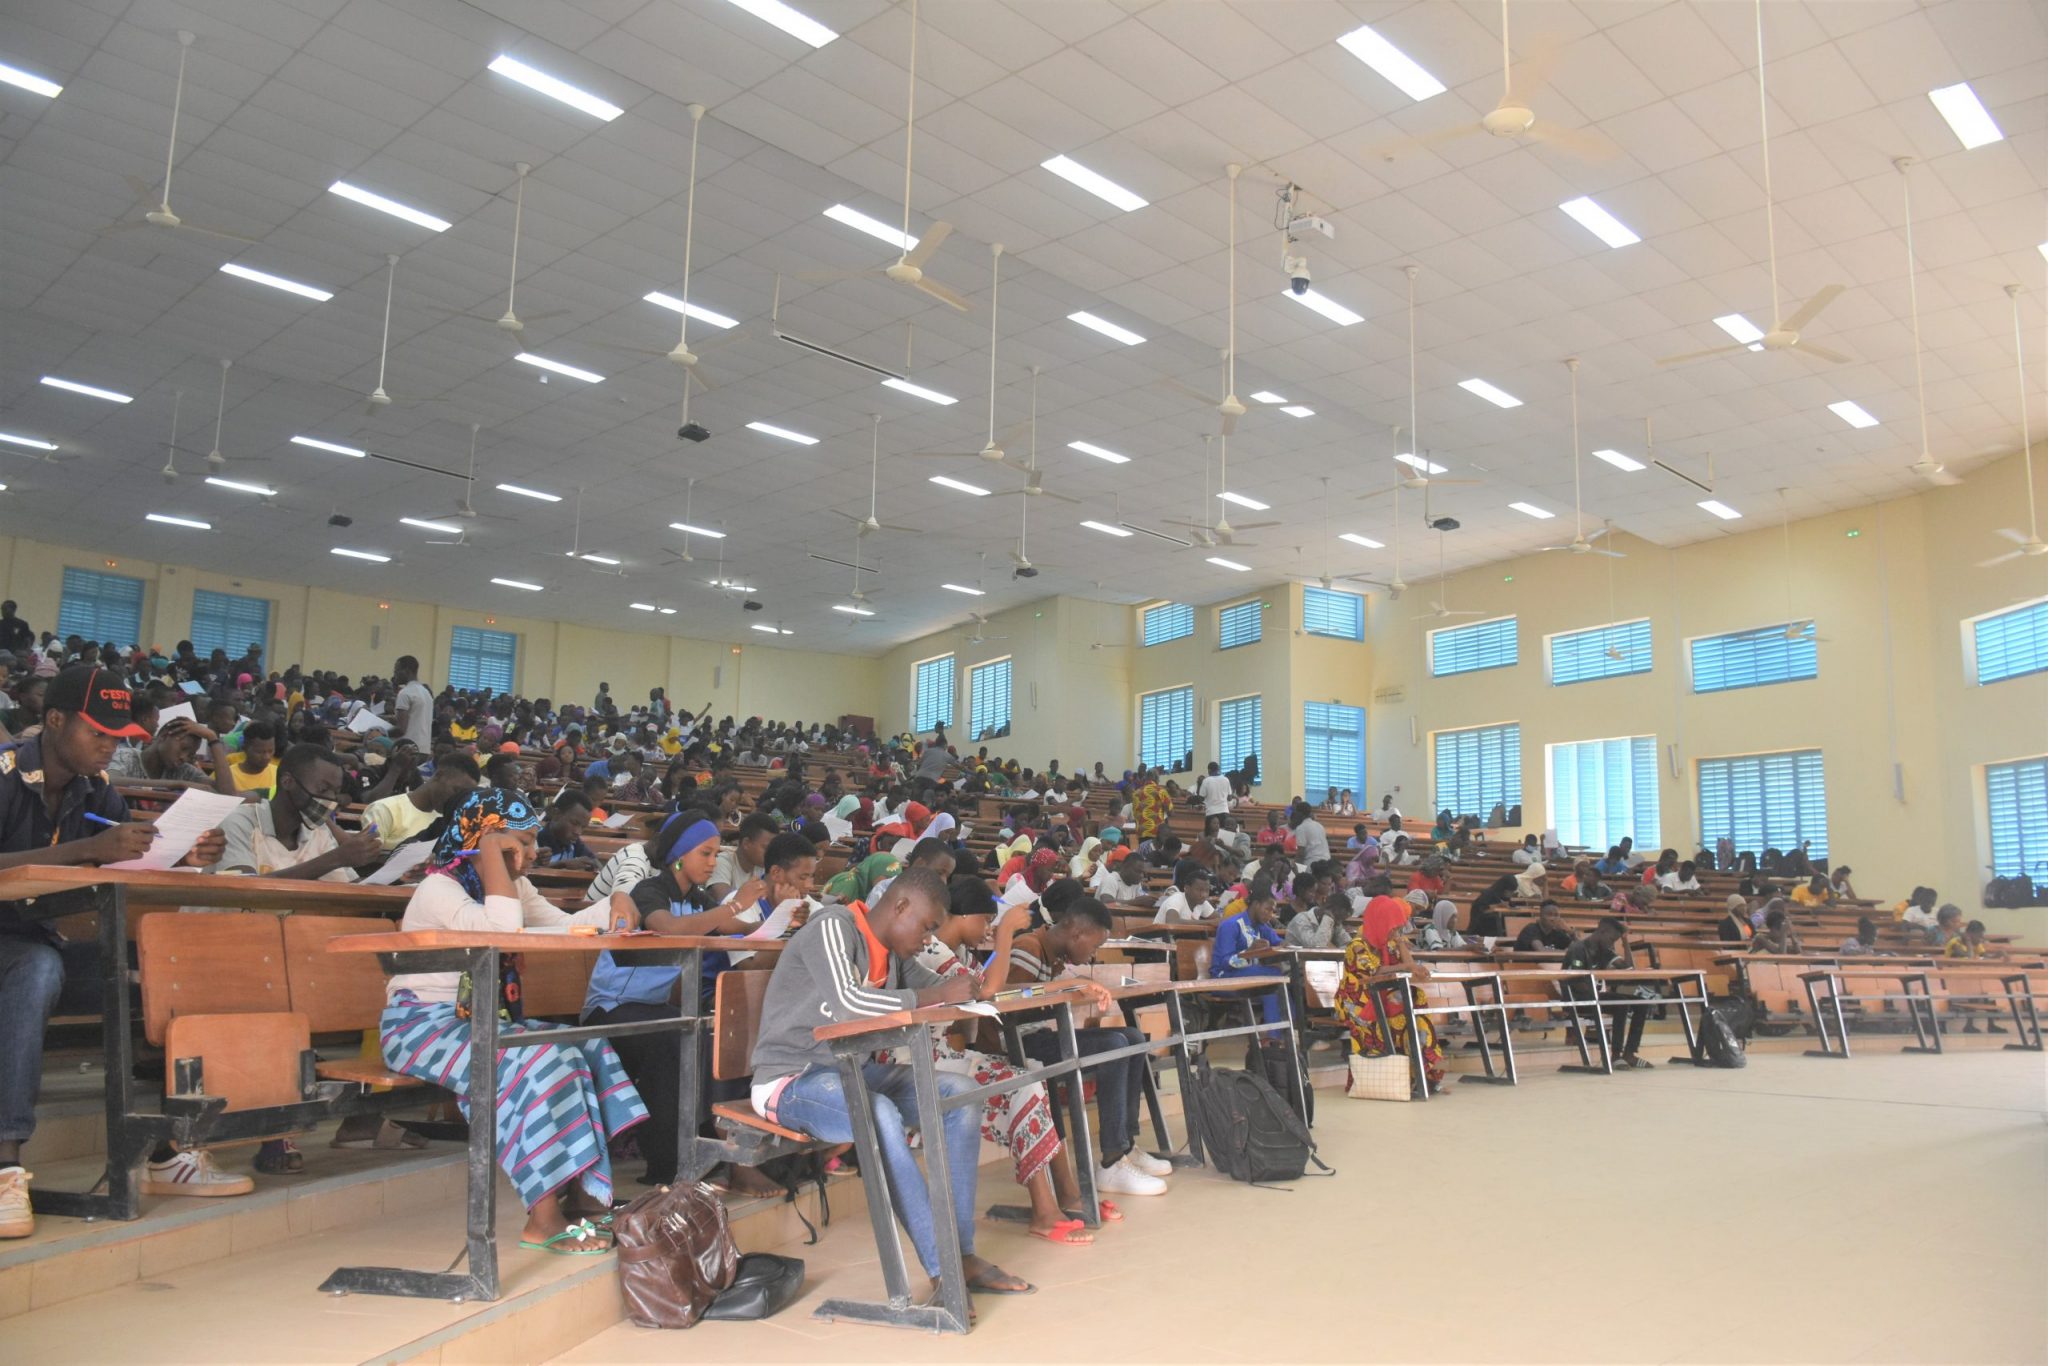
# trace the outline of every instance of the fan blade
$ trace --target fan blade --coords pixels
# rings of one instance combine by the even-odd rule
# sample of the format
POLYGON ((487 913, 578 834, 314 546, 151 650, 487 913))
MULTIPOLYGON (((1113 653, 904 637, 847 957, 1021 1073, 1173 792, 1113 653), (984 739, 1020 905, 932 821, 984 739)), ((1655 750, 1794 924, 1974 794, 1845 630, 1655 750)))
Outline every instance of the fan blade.
POLYGON ((1849 363, 1850 358, 1842 353, 1802 340, 1794 349, 1797 353, 1810 356, 1816 359, 1837 364, 1849 363))
POLYGON ((925 277, 915 282, 914 287, 963 313, 972 312, 972 307, 967 298, 952 288, 929 277, 925 277))
POLYGON ((1458 485, 1477 485, 1484 481, 1473 479, 1431 477, 1417 481, 1419 485, 1435 486, 1458 485))
POLYGON ((970 451, 922 451, 905 453, 908 458, 983 458, 980 450, 970 451))
POLYGON ((1563 54, 1564 40, 1561 34, 1545 33, 1534 36, 1525 43, 1525 55, 1511 65, 1507 74, 1506 92, 1502 103, 1533 109, 1531 101, 1535 93, 1546 86, 1563 54))
POLYGON ((251 245, 261 244, 259 239, 182 219, 178 230, 190 231, 251 245))
POLYGON ((1597 548, 1594 548, 1590 553, 1610 558, 1627 558, 1627 553, 1597 548))
POLYGON ((1724 346, 1659 358, 1655 363, 1660 366, 1666 366, 1687 363, 1700 359, 1747 350, 1747 344, 1738 344, 1724 346))
POLYGON ((1595 541, 1610 534, 1613 528, 1604 525, 1583 536, 1585 540, 1589 542, 1595 541))
POLYGON ((1082 500, 1041 488, 1034 491, 1027 489, 1010 490, 991 495, 995 497, 1023 496, 1040 497, 1078 505, 1082 500))
POLYGON ((1169 390, 1193 401, 1205 408, 1214 410, 1220 400, 1220 396, 1195 390, 1191 387, 1173 379, 1161 378, 1153 382, 1153 387, 1169 390))
POLYGON ((904 263, 921 269, 950 235, 954 227, 946 221, 936 221, 903 258, 904 263))
POLYGON ((2023 557, 2025 552, 2021 550, 2015 550, 1998 556, 1978 562, 1977 568, 1990 568, 2023 557))
POLYGON ((1484 127, 1475 121, 1451 126, 1428 133, 1394 138, 1370 145, 1361 151, 1361 158, 1368 163, 1373 160, 1394 161, 1404 155, 1420 151, 1430 151, 1467 137, 1485 132, 1484 127))
POLYGON ((1994 534, 2011 542, 2016 545, 2024 546, 2029 543, 2029 538, 2016 529, 2010 528, 1998 528, 1994 534))
POLYGON ((1802 330, 1843 292, 1845 287, 1839 284, 1829 284, 1808 299, 1804 305, 1792 315, 1779 323, 1780 330, 1797 332, 1802 330))
POLYGON ((1283 521, 1268 521, 1230 524, 1233 532, 1262 529, 1284 525, 1283 521))
POLYGON ((1227 437, 1235 434, 1239 420, 1239 415, 1225 412, 1221 414, 1221 419, 1219 429, 1222 436, 1227 437))
POLYGON ((1590 130, 1572 128, 1538 121, 1525 136, 1535 139, 1566 153, 1590 161, 1609 161, 1619 155, 1619 149, 1613 142, 1590 130))

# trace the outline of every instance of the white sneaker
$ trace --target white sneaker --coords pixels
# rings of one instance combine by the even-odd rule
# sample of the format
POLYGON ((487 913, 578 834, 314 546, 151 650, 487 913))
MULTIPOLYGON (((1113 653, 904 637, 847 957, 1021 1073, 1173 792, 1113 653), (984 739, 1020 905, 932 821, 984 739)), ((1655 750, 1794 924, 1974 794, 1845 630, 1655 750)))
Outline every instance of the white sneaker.
POLYGON ((1098 1192, 1128 1195, 1162 1195, 1168 1190, 1167 1183, 1157 1177, 1146 1174, 1131 1163, 1127 1154, 1111 1166, 1097 1168, 1096 1183, 1098 1192))
POLYGON ((34 1234, 35 1224, 28 1187, 33 1175, 19 1166, 0 1169, 0 1238, 23 1238, 34 1234))
POLYGON ((1140 1148, 1133 1147, 1126 1155, 1126 1159, 1138 1170, 1149 1176, 1163 1178, 1171 1176, 1175 1169, 1172 1164, 1140 1148))
POLYGON ((211 1198, 240 1196, 254 1191, 253 1179, 246 1175, 231 1175, 218 1170, 208 1150, 177 1151, 170 1159, 162 1162, 150 1161, 146 1165, 141 1186, 143 1195, 211 1198))

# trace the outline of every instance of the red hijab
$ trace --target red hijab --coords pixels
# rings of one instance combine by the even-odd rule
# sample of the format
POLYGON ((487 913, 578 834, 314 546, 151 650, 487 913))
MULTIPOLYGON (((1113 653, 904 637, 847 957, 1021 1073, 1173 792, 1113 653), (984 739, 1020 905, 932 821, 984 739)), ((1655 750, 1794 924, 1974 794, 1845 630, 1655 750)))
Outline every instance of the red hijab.
POLYGON ((1360 935, 1374 950, 1384 962, 1391 957, 1390 938, 1393 932, 1406 924, 1410 918, 1411 908, 1408 902, 1386 895, 1380 895, 1369 900, 1364 910, 1360 935))

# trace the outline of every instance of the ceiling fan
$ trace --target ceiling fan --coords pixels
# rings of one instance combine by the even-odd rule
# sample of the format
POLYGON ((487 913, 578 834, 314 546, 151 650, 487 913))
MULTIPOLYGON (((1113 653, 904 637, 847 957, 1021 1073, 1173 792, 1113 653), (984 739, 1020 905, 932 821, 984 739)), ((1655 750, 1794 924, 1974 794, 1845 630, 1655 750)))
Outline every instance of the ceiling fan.
POLYGON ((1581 500, 1581 460, 1578 404, 1577 375, 1580 361, 1576 358, 1566 360, 1570 373, 1573 431, 1574 511, 1575 536, 1568 544, 1541 547, 1543 551, 1561 551, 1578 555, 1597 554, 1614 558, 1625 558, 1625 553, 1591 545, 1592 541, 1607 535, 1612 527, 1606 524, 1589 537, 1584 533, 1581 500))
POLYGON ((510 263, 508 275, 507 308, 503 314, 494 318, 482 313, 460 313, 451 315, 492 322, 499 328, 516 334, 522 332, 527 321, 537 321, 563 315, 567 310, 552 310, 529 314, 524 321, 516 313, 515 304, 519 248, 523 230, 523 201, 524 185, 533 168, 529 162, 515 162, 517 177, 515 184, 515 212, 510 263))
POLYGON ((1978 567, 1989 568, 2022 557, 2039 557, 2048 554, 2048 543, 2042 540, 2038 521, 2032 463, 2031 434, 2028 412, 2023 347, 2017 285, 2009 284, 2005 287, 2012 307, 2014 326, 2016 372, 2021 396, 2021 423, 2023 442, 2022 468, 2027 497, 2028 531, 2024 537, 2014 528, 2000 528, 1996 534, 2013 543, 2017 548, 1981 562, 1978 567))
MULTIPOLYGON (((1399 452, 1403 429, 1398 426, 1392 429, 1397 453, 1394 457, 1396 485, 1360 495, 1361 502, 1403 487, 1415 491, 1425 490, 1432 482, 1451 484, 1475 484, 1482 481, 1463 479, 1442 479, 1446 467, 1436 465, 1416 439, 1410 452, 1399 452)), ((1403 268, 1407 283, 1407 303, 1410 421, 1406 430, 1411 438, 1420 437, 1417 425, 1419 410, 1415 284, 1420 268, 1411 264, 1403 268)))
POLYGON ((1789 316, 1780 316, 1781 298, 1779 289, 1768 127, 1762 0, 1755 0, 1757 45, 1760 142, 1764 180, 1767 235, 1771 282, 1772 328, 1751 342, 1742 342, 1658 359, 1658 365, 1679 364, 1702 358, 1745 351, 1756 345, 1767 351, 1795 350, 1832 363, 1846 363, 1849 357, 1803 340, 1802 332, 1845 288, 1839 284, 1825 285, 1789 316))
POLYGON ((1044 473, 1036 464, 1036 426, 1039 367, 1032 366, 1030 417, 1025 425, 1028 432, 1028 456, 1022 467, 1012 464, 1012 468, 1020 468, 1027 476, 1026 486, 1019 489, 1007 490, 993 496, 998 497, 1017 496, 1028 500, 1042 496, 1077 505, 1081 500, 1043 488, 1044 473))
POLYGON ((1485 616, 1485 612, 1473 609, 1452 610, 1447 605, 1447 575, 1444 568, 1444 535, 1439 533, 1439 544, 1438 600, 1430 605, 1429 611, 1415 615, 1413 619, 1420 620, 1430 619, 1439 620, 1462 617, 1485 616))
POLYGON ((609 556, 585 555, 580 546, 581 499, 584 488, 577 486, 574 496, 574 520, 571 550, 565 552, 568 557, 583 561, 595 572, 622 578, 626 577, 626 569, 609 556))
POLYGON ((424 543, 428 545, 468 550, 478 548, 468 539, 473 528, 465 526, 460 530, 454 538, 445 540, 432 540, 424 543))
POLYGON ((1914 159, 1901 156, 1892 162, 1900 174, 1905 216, 1910 311, 1914 337, 1914 355, 1921 442, 1920 457, 1907 468, 1938 487, 1960 484, 1962 480, 1933 458, 1928 437, 1927 410, 1924 385, 1924 354, 1921 341, 1917 300, 1917 260, 1914 244, 1914 223, 1908 170, 1914 159))
POLYGON ((1517 71, 1511 52, 1508 0, 1502 0, 1501 33, 1503 92, 1499 104, 1476 123, 1465 123, 1419 137, 1401 139, 1375 149, 1380 158, 1391 159, 1407 148, 1436 148, 1482 132, 1504 139, 1528 139, 1589 160, 1612 159, 1617 149, 1606 139, 1593 132, 1539 122, 1529 98, 1545 84, 1561 53, 1560 39, 1539 40, 1517 71))
MULTIPOLYGON (((221 449, 224 426, 225 393, 232 362, 227 357, 220 360, 221 375, 217 405, 215 440, 211 449, 203 455, 209 468, 218 472, 230 462, 221 449)), ((234 463, 241 465, 269 463, 269 457, 237 457, 234 463)), ((179 447, 189 454, 200 454, 196 449, 179 447)))
POLYGON ((102 231, 101 236, 152 226, 198 233, 247 244, 256 244, 256 238, 183 219, 171 210, 169 192, 175 161, 177 128, 181 111, 183 83, 187 56, 196 39, 193 33, 181 30, 176 34, 180 47, 179 60, 169 132, 165 175, 159 191, 135 179, 129 182, 140 198, 156 194, 158 201, 156 207, 147 211, 140 220, 128 221, 102 231))
POLYGON ((980 613, 969 613, 971 626, 961 628, 963 632, 962 639, 965 644, 973 645, 1009 639, 1008 635, 988 635, 983 633, 982 628, 989 624, 987 617, 980 613))
MULTIPOLYGON (((1323 570, 1317 581, 1321 588, 1331 590, 1336 582, 1362 582, 1379 586, 1386 586, 1366 575, 1360 574, 1333 576, 1330 565, 1330 544, 1334 538, 1330 534, 1330 519, 1329 476, 1322 476, 1321 481, 1323 488, 1323 540, 1325 548, 1323 570)), ((1300 550, 1297 546, 1298 559, 1300 550)))
POLYGON ((516 519, 496 514, 483 514, 473 507, 472 498, 475 474, 476 452, 480 424, 472 422, 470 426, 471 438, 467 469, 463 482, 463 493, 458 506, 452 515, 469 520, 487 517, 493 520, 512 521, 516 519))
POLYGON ((399 259, 396 254, 387 254, 388 271, 387 278, 387 295, 384 313, 377 385, 367 397, 366 415, 374 415, 379 407, 387 406, 392 402, 384 387, 388 357, 390 323, 395 285, 395 270, 399 259))
MULTIPOLYGON (((664 567, 680 563, 692 563, 694 558, 690 549, 692 531, 685 529, 683 533, 683 544, 681 550, 663 547, 669 558, 663 562, 664 567)), ((687 528, 695 525, 691 512, 694 492, 695 476, 686 479, 685 511, 681 524, 687 528)), ((716 538, 719 542, 719 553, 722 558, 723 546, 723 536, 716 538)))
POLYGON ((1220 398, 1193 390, 1177 381, 1162 380, 1162 386, 1192 397, 1206 406, 1212 406, 1219 416, 1219 433, 1224 436, 1234 435, 1239 421, 1247 413, 1247 407, 1235 394, 1235 284, 1237 221, 1237 182, 1242 170, 1241 164, 1227 164, 1229 216, 1227 238, 1227 344, 1221 355, 1223 392, 1220 398))
POLYGON ((1015 468, 1024 468, 1007 457, 1004 444, 1024 434, 1025 424, 1019 424, 1005 432, 999 440, 995 429, 997 392, 996 374, 998 343, 1000 259, 1004 249, 1001 243, 991 244, 991 302, 989 368, 989 396, 987 420, 987 435, 984 447, 977 451, 928 451, 912 453, 917 458, 977 458, 992 462, 1009 463, 1015 468))
POLYGON ((167 459, 160 473, 165 483, 174 484, 179 476, 175 466, 175 454, 179 448, 177 444, 177 434, 179 415, 182 399, 182 389, 174 390, 174 400, 169 439, 166 445, 167 459))
MULTIPOLYGON (((1619 623, 1619 617, 1616 605, 1614 559, 1625 557, 1617 555, 1609 558, 1606 568, 1610 609, 1607 617, 1610 624, 1619 623)), ((1606 658, 1619 662, 1625 662, 1633 652, 1633 647, 1625 647, 1610 640, 1603 652, 1606 658)), ((1602 535, 1611 533, 1611 522, 1603 525, 1602 535)))
MULTIPOLYGON (((1283 522, 1276 520, 1247 523, 1234 527, 1228 521, 1227 507, 1219 507, 1214 524, 1205 524, 1198 520, 1181 522, 1176 519, 1167 519, 1172 523, 1189 527, 1204 546, 1256 549, 1254 545, 1236 540, 1236 532, 1282 526, 1283 522)), ((1219 434, 1214 438, 1219 454, 1219 474, 1216 495, 1220 501, 1229 491, 1227 476, 1227 435, 1219 434)), ((1204 463, 1206 484, 1207 459, 1205 453, 1204 463)), ((1212 439, 1206 435, 1202 438, 1206 444, 1212 439)))
POLYGON ((864 519, 837 509, 827 509, 833 514, 854 522, 857 528, 857 536, 863 537, 878 531, 916 532, 916 528, 879 522, 877 514, 878 496, 879 429, 881 419, 880 414, 871 414, 871 459, 870 504, 868 514, 864 519))

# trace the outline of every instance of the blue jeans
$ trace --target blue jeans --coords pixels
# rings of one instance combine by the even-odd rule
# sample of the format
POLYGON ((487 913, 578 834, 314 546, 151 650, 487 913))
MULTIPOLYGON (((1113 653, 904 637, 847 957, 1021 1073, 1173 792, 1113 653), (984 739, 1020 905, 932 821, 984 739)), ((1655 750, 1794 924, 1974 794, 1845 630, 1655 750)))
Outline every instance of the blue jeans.
MULTIPOLYGON (((923 1176, 906 1139, 906 1126, 917 1122, 912 1073, 908 1066, 869 1062, 862 1066, 895 1214, 909 1235, 926 1274, 938 1277, 939 1263, 932 1210, 923 1176)), ((854 1136, 841 1078, 835 1066, 815 1066, 802 1073, 784 1089, 776 1104, 777 1121, 827 1143, 851 1142, 854 1136)), ((944 1125, 955 1218, 962 1257, 974 1253, 981 1106, 967 1105, 945 1113, 944 1125)), ((943 1097, 971 1089, 977 1084, 968 1076, 943 1072, 937 1074, 938 1090, 943 1097)))
POLYGON ((36 1122, 35 1109, 41 1081, 45 1028, 61 994, 66 975, 58 949, 48 944, 26 938, 0 935, 0 1142, 22 1142, 32 1137, 36 1122))
MULTIPOLYGON (((1083 1076, 1095 1080, 1101 1166, 1108 1167, 1134 1148, 1147 1061, 1143 1054, 1134 1055, 1083 1068, 1083 1076)), ((1143 1043, 1146 1035, 1134 1026, 1078 1028, 1075 1041, 1082 1056, 1143 1043)), ((1048 1064, 1061 1061, 1058 1031, 1050 1027, 1023 1033, 1021 1041, 1026 1057, 1034 1061, 1048 1064)))

